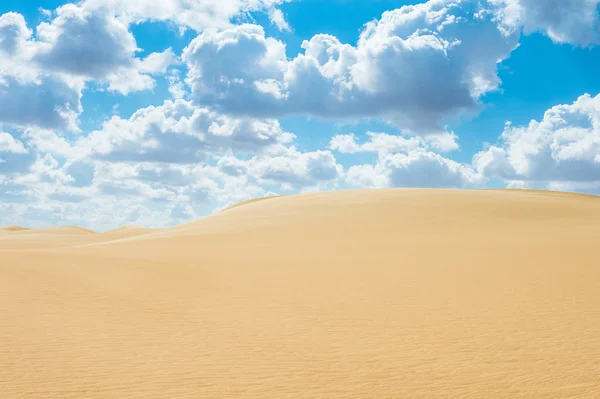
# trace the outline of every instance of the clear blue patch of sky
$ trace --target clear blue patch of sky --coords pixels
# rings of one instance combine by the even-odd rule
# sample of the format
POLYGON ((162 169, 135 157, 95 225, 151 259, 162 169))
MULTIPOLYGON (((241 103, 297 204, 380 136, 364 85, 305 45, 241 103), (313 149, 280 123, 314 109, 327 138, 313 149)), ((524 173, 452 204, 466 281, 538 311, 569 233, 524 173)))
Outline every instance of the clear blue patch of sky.
POLYGON ((143 50, 136 55, 143 58, 153 52, 161 52, 171 47, 176 55, 179 56, 183 50, 198 33, 189 29, 180 34, 179 29, 174 23, 154 22, 143 22, 143 23, 131 25, 130 30, 136 39, 137 46, 143 50))

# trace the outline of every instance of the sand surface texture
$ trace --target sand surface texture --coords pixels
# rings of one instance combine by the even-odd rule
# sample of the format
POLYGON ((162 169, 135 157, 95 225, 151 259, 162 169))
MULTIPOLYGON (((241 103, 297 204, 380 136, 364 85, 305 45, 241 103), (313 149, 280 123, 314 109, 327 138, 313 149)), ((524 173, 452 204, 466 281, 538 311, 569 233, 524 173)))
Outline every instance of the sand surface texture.
POLYGON ((323 193, 274 198, 247 203, 192 223, 155 232, 131 228, 102 234, 71 228, 2 231, 0 235, 0 398, 347 398, 600 398, 600 197, 525 191, 377 190, 323 193))

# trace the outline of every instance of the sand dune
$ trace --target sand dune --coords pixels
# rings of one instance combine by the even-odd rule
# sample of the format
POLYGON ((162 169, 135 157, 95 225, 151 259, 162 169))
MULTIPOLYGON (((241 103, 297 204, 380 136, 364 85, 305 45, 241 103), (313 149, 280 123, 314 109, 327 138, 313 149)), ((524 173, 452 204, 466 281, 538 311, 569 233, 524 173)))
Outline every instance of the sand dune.
POLYGON ((7 229, 3 235, 0 235, 0 250, 16 250, 20 249, 33 250, 67 247, 73 247, 101 243, 105 243, 127 238, 135 237, 157 231, 156 229, 151 229, 133 225, 127 225, 120 228, 110 231, 102 233, 98 233, 92 230, 84 228, 71 226, 65 226, 53 228, 27 229, 7 229))
POLYGON ((0 394, 4 398, 573 398, 600 398, 600 197, 527 191, 372 190, 306 194, 246 203, 192 223, 123 239, 77 245, 3 249, 0 253, 0 394))
POLYGON ((102 238, 102 242, 108 242, 116 240, 128 238, 135 237, 158 231, 155 229, 146 228, 136 225, 130 224, 101 234, 102 238))
POLYGON ((226 208, 221 211, 222 212, 232 209, 242 206, 248 205, 249 204, 266 200, 274 198, 277 198, 277 196, 269 196, 265 197, 257 198, 241 202, 226 208))
POLYGON ((20 231, 24 231, 29 229, 19 226, 14 225, 10 225, 8 226, 7 226, 0 228, 0 231, 13 232, 20 231))
POLYGON ((72 226, 62 226, 53 228, 44 228, 14 229, 8 230, 6 234, 0 235, 0 250, 21 249, 38 249, 47 248, 68 247, 85 243, 93 242, 93 237, 97 234, 93 230, 72 226))

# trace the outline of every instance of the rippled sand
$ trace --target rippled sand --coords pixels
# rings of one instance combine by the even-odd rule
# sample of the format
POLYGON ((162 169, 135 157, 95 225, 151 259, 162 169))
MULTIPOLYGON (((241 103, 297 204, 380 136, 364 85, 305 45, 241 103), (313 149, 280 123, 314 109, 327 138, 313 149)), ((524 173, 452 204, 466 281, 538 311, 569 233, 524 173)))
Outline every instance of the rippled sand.
POLYGON ((600 197, 527 191, 374 190, 324 193, 272 198, 243 204, 193 223, 155 232, 135 227, 104 233, 72 228, 18 230, 13 227, 0 233, 0 397, 9 398, 429 398, 600 398, 600 197))

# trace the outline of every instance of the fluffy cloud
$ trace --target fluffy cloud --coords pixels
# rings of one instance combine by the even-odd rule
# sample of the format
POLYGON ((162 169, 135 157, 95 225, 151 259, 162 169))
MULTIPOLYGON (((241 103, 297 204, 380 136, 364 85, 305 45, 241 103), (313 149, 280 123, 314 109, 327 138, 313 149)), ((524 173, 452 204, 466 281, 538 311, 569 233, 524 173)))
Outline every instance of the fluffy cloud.
POLYGON ((585 46, 600 44, 600 0, 547 0, 543 1, 535 0, 491 0, 495 4, 502 6, 495 11, 506 27, 515 30, 523 26, 526 33, 540 31, 546 34, 554 41, 560 43, 570 43, 585 46))
POLYGON ((374 165, 369 164, 352 166, 347 173, 347 182, 354 186, 370 188, 375 187, 405 187, 418 188, 422 187, 443 188, 460 188, 477 185, 481 182, 480 176, 470 167, 445 158, 438 154, 420 149, 408 153, 386 154, 380 156, 378 162, 374 165))
POLYGON ((23 154, 28 152, 23 143, 18 140, 16 140, 13 136, 8 133, 0 132, 0 153, 3 152, 19 153, 23 154))
POLYGON ((0 85, 0 123, 28 126, 47 126, 53 128, 58 128, 75 130, 77 116, 81 109, 80 101, 81 93, 81 86, 76 82, 67 82, 59 77, 41 73, 32 64, 30 59, 35 54, 36 48, 34 43, 30 40, 32 33, 27 27, 24 18, 18 13, 7 13, 0 16, 0 85))
MULTIPOLYGON (((19 136, 0 134, 0 146, 20 153, 8 153, 10 162, 0 163, 0 172, 4 202, 2 210, 9 207, 27 220, 28 210, 35 216, 37 203, 54 204, 61 208, 59 214, 70 222, 103 229, 127 222, 158 226, 171 225, 235 202, 280 191, 323 189, 335 185, 344 172, 330 151, 300 152, 291 144, 295 136, 282 130, 277 120, 227 117, 203 108, 197 108, 184 100, 166 101, 162 106, 142 108, 127 119, 114 117, 103 124, 102 128, 87 135, 71 136, 47 129, 33 128, 23 129, 19 136), (122 212, 109 207, 122 205, 135 206, 141 212, 120 216, 122 212), (91 213, 111 214, 110 223, 92 217, 91 213), (16 171, 15 156, 26 157, 29 161, 16 171), (147 215, 159 218, 148 223, 147 215), (91 216, 87 222, 82 219, 85 215, 91 216)), ((5 217, 3 223, 19 222, 5 217)))
POLYGON ((341 153, 352 154, 363 152, 372 152, 382 154, 403 152, 407 152, 421 148, 431 148, 443 152, 457 150, 459 145, 456 142, 457 136, 452 133, 426 136, 422 137, 410 137, 383 133, 367 132, 368 141, 362 143, 358 143, 357 138, 354 134, 349 134, 337 135, 332 138, 329 145, 330 149, 335 150, 341 153))
POLYGON ((408 132, 424 134, 439 133, 444 130, 444 121, 465 112, 476 111, 480 95, 498 88, 497 63, 508 56, 517 45, 519 33, 509 33, 499 28, 492 15, 480 12, 475 1, 459 2, 432 0, 427 3, 404 7, 384 13, 380 20, 368 23, 355 46, 341 43, 336 37, 320 34, 302 43, 304 53, 288 60, 283 42, 265 36, 262 26, 241 25, 219 32, 206 32, 197 37, 184 51, 183 58, 189 68, 188 79, 195 103, 209 105, 225 113, 271 117, 298 114, 308 114, 323 117, 379 117, 392 121, 408 132))
POLYGON ((507 124, 498 144, 491 147, 475 155, 473 162, 474 166, 488 177, 524 182, 523 184, 543 186, 569 185, 600 186, 600 95, 593 97, 587 94, 578 98, 572 105, 558 105, 548 110, 541 121, 531 121, 527 126, 514 126, 507 124))
POLYGON ((74 144, 72 156, 80 159, 86 157, 116 161, 180 163, 194 163, 202 161, 210 154, 231 151, 242 153, 257 153, 272 145, 290 142, 295 136, 282 130, 278 121, 269 119, 261 120, 244 118, 238 119, 221 115, 203 108, 196 108, 184 100, 166 101, 162 106, 144 108, 137 111, 128 120, 116 116, 104 123, 102 129, 91 133, 74 144))
POLYGON ((110 83, 108 89, 126 94, 131 91, 138 91, 153 88, 154 80, 146 74, 165 73, 168 65, 174 61, 174 54, 170 48, 161 53, 154 53, 142 60, 134 56, 139 50, 127 23, 117 18, 112 9, 94 8, 83 3, 79 5, 69 4, 59 7, 55 12, 55 18, 50 22, 42 22, 37 28, 37 50, 32 60, 48 71, 59 72, 89 80, 98 80, 110 83))
POLYGON ((85 7, 94 10, 101 10, 110 9, 119 19, 129 23, 139 23, 145 21, 171 21, 183 27, 192 29, 198 32, 213 29, 223 29, 231 26, 231 20, 237 17, 242 17, 250 12, 267 11, 276 25, 282 29, 289 27, 281 14, 277 12, 277 6, 291 0, 204 0, 200 1, 178 0, 146 0, 142 2, 126 0, 84 0, 85 7))
POLYGON ((22 126, 34 126, 52 129, 77 130, 77 117, 82 111, 80 100, 86 81, 99 81, 108 85, 109 90, 126 94, 132 91, 145 90, 154 87, 154 79, 147 74, 165 73, 167 66, 175 60, 172 50, 168 49, 161 53, 154 53, 143 59, 135 58, 137 50, 136 42, 127 25, 105 10, 91 10, 81 5, 68 4, 58 8, 50 22, 43 22, 35 28, 38 35, 34 38, 22 15, 10 12, 0 16, 0 102, 0 122, 22 126))
POLYGON ((25 20, 21 14, 10 12, 0 16, 0 51, 6 54, 12 55, 17 53, 23 49, 32 33, 27 27, 25 20))
POLYGON ((0 224, 76 224, 102 229, 130 223, 160 227, 180 223, 246 199, 279 193, 336 188, 344 182, 357 187, 468 187, 481 185, 486 177, 504 180, 509 186, 583 190, 600 189, 600 99, 585 95, 571 105, 557 106, 548 111, 542 121, 519 127, 508 125, 499 142, 476 155, 471 166, 455 162, 438 153, 458 149, 457 137, 446 129, 446 120, 477 111, 481 96, 500 87, 496 63, 507 58, 518 43, 521 27, 527 32, 542 31, 557 42, 590 45, 597 42, 597 1, 553 1, 550 8, 531 0, 435 0, 390 11, 365 26, 356 43, 347 45, 331 35, 319 34, 302 43, 303 52, 289 59, 284 42, 266 36, 263 28, 252 24, 232 25, 232 21, 250 11, 263 11, 280 30, 291 30, 278 6, 287 0, 151 0, 140 2, 125 0, 86 0, 45 13, 47 21, 30 30, 21 14, 9 13, 0 16, 0 127, 10 133, 0 132, 0 224), (129 117, 112 117, 97 129, 74 135, 82 112, 81 95, 91 85, 125 94, 154 87, 156 74, 165 74, 173 101, 140 109, 129 117), (352 134, 333 136, 328 149, 304 152, 296 147, 294 134, 285 131, 276 118, 290 115, 309 115, 327 118, 379 118, 400 127, 403 134, 368 133, 365 141, 352 134), (170 48, 141 58, 130 26, 147 21, 173 21, 181 31, 190 28, 199 33, 179 58, 170 48), (371 164, 348 164, 345 169, 336 158, 337 154, 369 153, 378 160, 371 164))
POLYGON ((79 88, 70 86, 62 80, 51 77, 42 77, 30 82, 22 82, 12 77, 2 76, 0 73, 0 121, 9 124, 24 126, 40 126, 59 129, 77 130, 77 118, 81 110, 81 92, 79 88))
POLYGON ((112 72, 120 68, 131 67, 133 61, 132 57, 137 48, 135 39, 126 26, 114 17, 107 13, 93 12, 73 4, 68 4, 57 8, 56 17, 49 23, 43 22, 36 28, 40 47, 34 59, 49 69, 63 72, 74 75, 89 77, 96 79, 104 79, 112 72))
POLYGON ((256 157, 249 161, 247 166, 248 174, 256 179, 261 184, 279 184, 282 190, 294 190, 303 189, 309 187, 315 187, 334 182, 343 175, 343 167, 337 163, 335 158, 330 151, 318 151, 305 153, 301 153, 293 147, 280 150, 268 156, 256 157))

